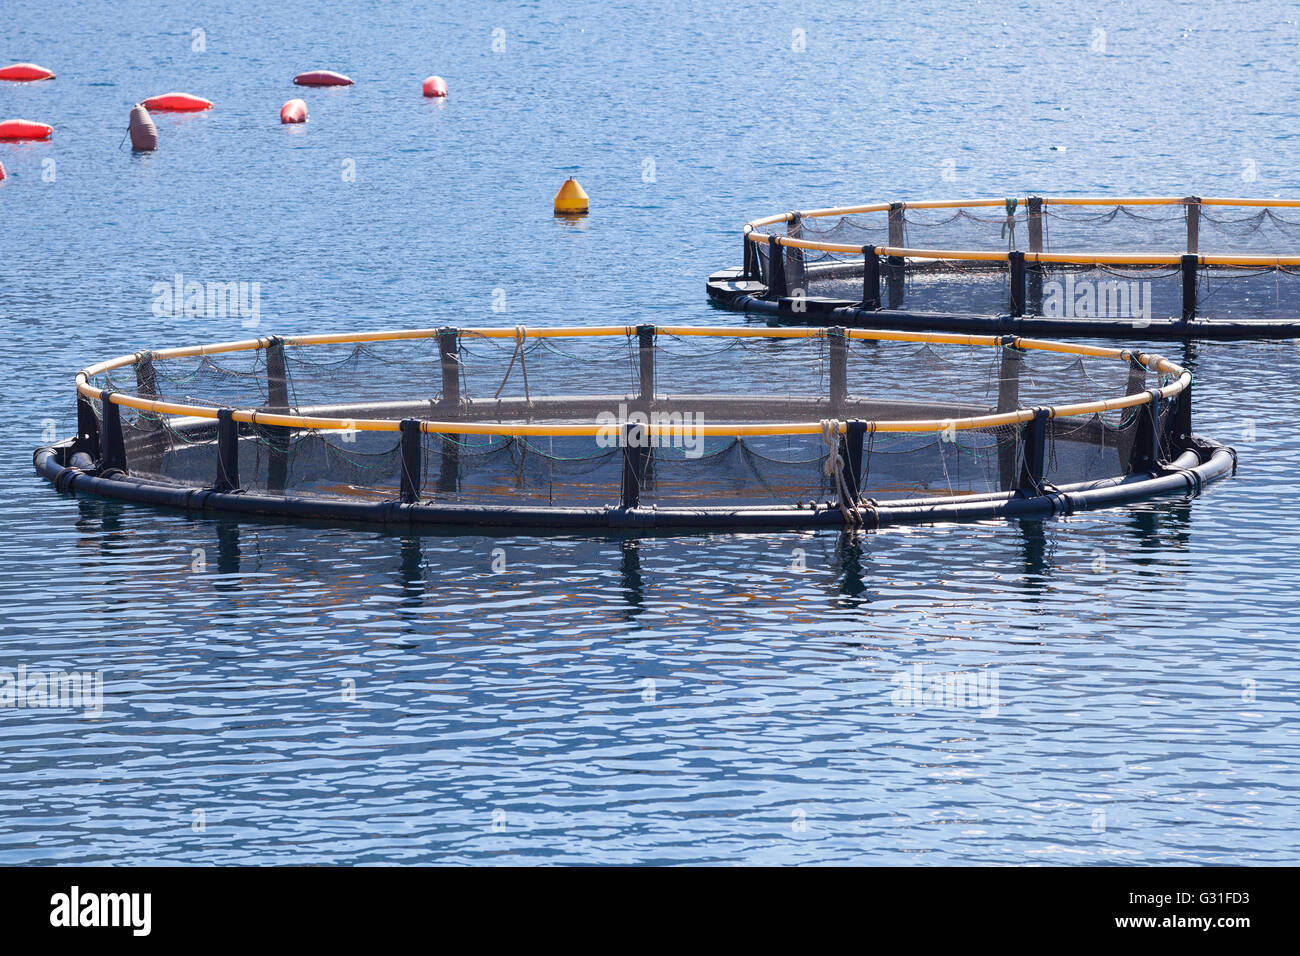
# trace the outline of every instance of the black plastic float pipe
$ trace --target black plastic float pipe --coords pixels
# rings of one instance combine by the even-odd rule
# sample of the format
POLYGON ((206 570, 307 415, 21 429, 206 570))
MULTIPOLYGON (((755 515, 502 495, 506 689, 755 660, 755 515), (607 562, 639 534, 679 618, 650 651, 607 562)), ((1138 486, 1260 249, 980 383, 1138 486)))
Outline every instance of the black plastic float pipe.
MULTIPOLYGON (((308 498, 224 493, 171 486, 132 477, 99 477, 61 465, 56 448, 42 448, 33 455, 36 470, 62 490, 89 492, 110 498, 193 510, 314 519, 359 521, 380 524, 597 529, 631 525, 666 529, 736 527, 775 528, 840 526, 844 522, 838 509, 757 509, 720 512, 685 509, 642 510, 634 519, 618 509, 467 506, 330 501, 308 498)), ((1061 486, 1050 494, 1028 497, 977 495, 956 503, 946 502, 933 504, 905 502, 877 507, 879 526, 943 521, 1035 517, 1114 506, 1162 494, 1192 492, 1235 469, 1235 454, 1228 448, 1212 443, 1205 455, 1190 449, 1171 462, 1166 472, 1061 486)))

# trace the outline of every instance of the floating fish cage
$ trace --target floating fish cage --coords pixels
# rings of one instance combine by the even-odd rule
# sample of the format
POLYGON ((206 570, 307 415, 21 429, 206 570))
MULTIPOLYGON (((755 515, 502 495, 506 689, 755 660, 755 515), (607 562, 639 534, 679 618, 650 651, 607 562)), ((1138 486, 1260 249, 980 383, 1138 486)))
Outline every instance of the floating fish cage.
POLYGON ((1300 200, 1200 198, 1028 198, 883 203, 771 215, 745 224, 742 266, 709 276, 709 297, 727 309, 776 315, 792 323, 1041 335, 1128 336, 1134 334, 1183 337, 1300 337, 1300 200))
POLYGON ((98 363, 77 374, 77 437, 35 451, 35 468, 59 489, 205 513, 229 513, 402 526, 681 529, 862 527, 1066 514, 1168 494, 1193 494, 1236 467, 1233 451, 1192 433, 1190 373, 1158 354, 1016 337, 835 328, 641 327, 439 329, 286 337, 145 351, 98 363))

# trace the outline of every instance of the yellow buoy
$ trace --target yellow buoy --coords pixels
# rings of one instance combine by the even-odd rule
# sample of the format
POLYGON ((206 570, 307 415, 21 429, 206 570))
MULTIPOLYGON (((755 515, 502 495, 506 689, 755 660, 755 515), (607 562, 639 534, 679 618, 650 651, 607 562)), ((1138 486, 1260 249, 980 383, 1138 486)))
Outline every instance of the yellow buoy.
POLYGON ((554 200, 554 210, 557 215, 586 215, 589 210, 589 199, 587 194, 576 180, 571 177, 563 183, 554 200))

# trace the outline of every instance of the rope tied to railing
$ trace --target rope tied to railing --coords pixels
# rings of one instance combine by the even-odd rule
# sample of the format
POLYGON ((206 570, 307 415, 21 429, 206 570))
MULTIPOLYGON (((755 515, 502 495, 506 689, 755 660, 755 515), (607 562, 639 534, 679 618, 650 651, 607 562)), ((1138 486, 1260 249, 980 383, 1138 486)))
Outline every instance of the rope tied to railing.
POLYGON ((1016 224, 1015 215, 1019 201, 1015 198, 1007 198, 1004 202, 1006 213, 1006 218, 1002 225, 1001 238, 1008 238, 1008 250, 1014 250, 1015 246, 1015 226, 1016 224))
POLYGON ((515 348, 504 376, 494 395, 494 399, 499 399, 513 369, 516 359, 518 359, 520 364, 524 383, 525 401, 531 405, 531 399, 524 347, 527 337, 527 330, 525 326, 519 324, 515 329, 515 348))
POLYGON ((844 479, 844 461, 839 449, 841 432, 845 430, 846 423, 832 419, 824 419, 820 421, 823 439, 828 450, 824 471, 827 477, 833 479, 836 489, 837 503, 846 526, 863 527, 865 523, 858 505, 856 493, 850 491, 844 479))

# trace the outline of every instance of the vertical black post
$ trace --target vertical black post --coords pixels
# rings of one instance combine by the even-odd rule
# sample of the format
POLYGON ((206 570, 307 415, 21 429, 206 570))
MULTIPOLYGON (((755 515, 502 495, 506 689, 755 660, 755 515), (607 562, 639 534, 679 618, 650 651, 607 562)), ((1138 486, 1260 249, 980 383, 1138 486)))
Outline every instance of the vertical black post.
POLYGON ((770 235, 769 240, 767 299, 780 299, 788 296, 783 249, 775 235, 770 235))
POLYGON ((621 504, 624 509, 639 508, 647 440, 646 426, 636 423, 625 423, 623 427, 623 469, 621 495, 621 504))
POLYGON ((401 439, 400 445, 402 469, 400 491, 400 499, 402 503, 408 504, 417 503, 422 485, 421 467, 422 463, 422 437, 420 421, 415 419, 404 419, 399 424, 401 439))
MULTIPOLYGON (((903 257, 892 255, 887 258, 887 275, 888 308, 897 309, 901 307, 904 295, 904 277, 905 261, 903 257)), ((899 248, 905 246, 904 229, 904 203, 891 203, 888 218, 888 242, 890 247, 899 248)))
POLYGON ((100 458, 100 422, 95 413, 92 400, 77 391, 77 404, 78 432, 73 444, 73 453, 84 452, 95 462, 100 458))
MULTIPOLYGON (((1126 395, 1133 395, 1145 390, 1146 384, 1147 368, 1134 356, 1130 356, 1130 372, 1126 388, 1126 395)), ((1136 430, 1135 423, 1130 423, 1129 427, 1124 428, 1119 434, 1116 444, 1117 451, 1121 462, 1127 463, 1130 459, 1135 441, 1136 430)))
POLYGON ((864 441, 866 430, 866 422, 859 420, 846 422, 846 433, 840 437, 839 453, 842 464, 842 480, 852 496, 856 505, 860 499, 860 489, 863 470, 862 465, 864 441))
MULTIPOLYGON (((267 383, 267 401, 265 407, 268 412, 275 414, 289 414, 288 380, 283 341, 279 336, 271 336, 268 341, 265 352, 267 383)), ((269 448, 267 482, 270 493, 283 493, 287 483, 288 452, 292 435, 291 428, 284 426, 256 426, 262 429, 269 448)))
MULTIPOLYGON (((1043 198, 1031 195, 1028 199, 1028 220, 1029 252, 1040 254, 1043 250, 1043 198)), ((1042 315, 1043 272, 1041 263, 1036 259, 1027 265, 1028 281, 1028 312, 1032 315, 1042 315)))
MULTIPOLYGON (((1019 388, 1021 372, 1023 367, 1023 351, 1015 347, 1015 336, 1003 336, 999 374, 998 401, 996 411, 1001 414, 1016 411, 1019 407, 1019 388)), ((1016 476, 1015 471, 1017 444, 1015 440, 998 442, 999 481, 1001 489, 1007 492, 1014 489, 1016 476)))
POLYGON ((1176 398, 1175 403, 1174 414, 1170 416, 1170 424, 1168 432, 1166 446, 1171 457, 1185 449, 1190 445, 1192 434, 1192 388, 1189 384, 1176 398))
POLYGON ((283 340, 278 335, 269 338, 266 348, 267 401, 266 406, 268 411, 285 414, 289 411, 288 383, 283 340))
POLYGON ((1156 470, 1161 462, 1159 426, 1160 397, 1158 389, 1152 389, 1147 392, 1151 397, 1150 401, 1138 408, 1135 434, 1128 458, 1127 474, 1156 470))
POLYGON ((237 490, 240 486, 238 448, 238 424, 233 418, 233 410, 228 408, 218 409, 217 444, 217 460, 216 479, 213 487, 216 492, 227 492, 237 490))
POLYGON ((1197 197, 1185 197, 1184 202, 1185 206, 1187 235, 1186 242, 1186 254, 1199 254, 1199 226, 1201 214, 1201 199, 1197 197))
MULTIPOLYGON (((795 294, 796 290, 803 295, 807 295, 807 285, 804 258, 804 250, 796 246, 790 246, 786 252, 787 267, 789 271, 787 279, 787 288, 791 294, 795 294)), ((797 239, 802 238, 802 214, 797 211, 791 213, 787 225, 787 236, 797 239)))
POLYGON ((847 339, 843 327, 832 327, 827 329, 826 334, 829 344, 829 377, 830 405, 833 413, 839 413, 847 402, 847 339))
MULTIPOLYGON (((137 440, 133 442, 132 457, 138 470, 157 471, 161 465, 161 458, 168 444, 168 437, 161 417, 148 412, 139 412, 134 425, 138 433, 137 440)), ((137 395, 142 398, 157 400, 159 396, 156 371, 152 351, 137 353, 135 364, 137 395)))
POLYGON ((1008 252, 1010 296, 1009 310, 1011 317, 1019 317, 1024 315, 1025 308, 1026 286, 1025 253, 1021 251, 1008 252))
POLYGON ((880 261, 875 246, 863 246, 864 263, 862 308, 866 310, 879 310, 881 305, 880 278, 880 261))
POLYGON ((1050 408, 1036 408, 1032 419, 1022 427, 1023 451, 1022 467, 1017 490, 1023 495, 1033 496, 1041 494, 1045 480, 1047 460, 1046 443, 1050 408))
POLYGON ((111 391, 105 388, 101 393, 102 414, 99 443, 102 455, 99 466, 101 472, 113 470, 127 472, 127 465, 123 433, 120 414, 120 407, 111 401, 111 391))
POLYGON ((459 490, 459 472, 460 446, 464 436, 452 434, 441 434, 437 436, 440 442, 439 449, 439 474, 437 484, 437 491, 445 493, 453 493, 459 490))
POLYGON ((458 330, 454 328, 443 328, 439 333, 442 381, 442 390, 441 403, 458 407, 460 403, 460 365, 458 349, 458 330))
POLYGON ((751 230, 746 228, 743 234, 742 280, 751 281, 761 281, 761 271, 757 260, 758 256, 756 247, 749 237, 751 230))
POLYGON ((639 401, 647 407, 653 403, 655 391, 655 329, 653 325, 639 325, 637 328, 639 360, 639 401))
POLYGON ((1198 255, 1188 254, 1181 257, 1182 280, 1182 321, 1187 322, 1194 318, 1197 308, 1197 279, 1198 255))

